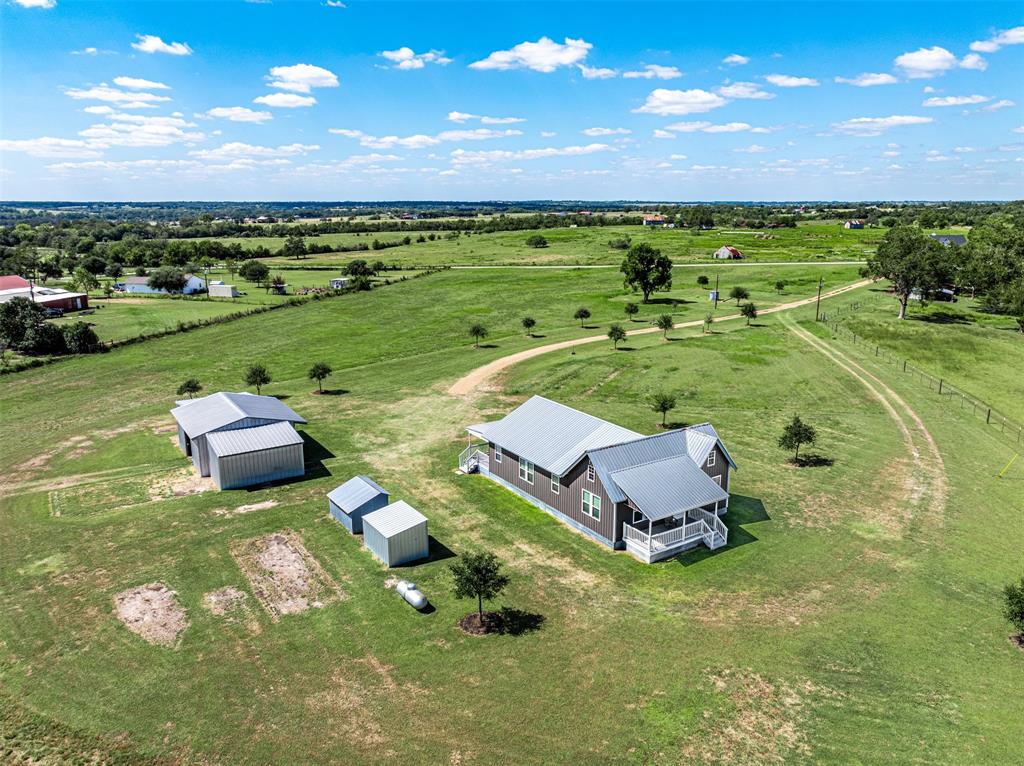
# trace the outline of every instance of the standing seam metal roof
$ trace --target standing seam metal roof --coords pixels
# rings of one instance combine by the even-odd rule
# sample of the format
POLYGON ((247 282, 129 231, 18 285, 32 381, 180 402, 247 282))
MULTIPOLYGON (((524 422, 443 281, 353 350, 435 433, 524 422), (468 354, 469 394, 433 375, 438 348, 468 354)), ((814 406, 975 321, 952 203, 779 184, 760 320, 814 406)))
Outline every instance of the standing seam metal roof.
POLYGON ((428 521, 425 516, 404 501, 398 501, 381 509, 371 512, 363 517, 364 528, 367 524, 379 532, 385 538, 389 538, 428 521))
POLYGON ((389 496, 388 492, 367 476, 363 475, 357 475, 328 493, 327 497, 344 512, 350 513, 358 509, 374 498, 380 495, 389 496))
POLYGON ((214 432, 207 435, 207 442, 213 453, 220 457, 248 453, 297 444, 302 444, 303 440, 290 422, 278 422, 262 426, 214 432))
POLYGON ((218 429, 246 418, 253 418, 303 423, 308 422, 275 397, 254 395, 244 392, 220 392, 181 404, 170 412, 191 439, 218 429))
POLYGON ((654 521, 677 515, 687 511, 728 499, 728 493, 705 473, 687 456, 677 456, 616 471, 611 474, 613 480, 645 516, 654 521))

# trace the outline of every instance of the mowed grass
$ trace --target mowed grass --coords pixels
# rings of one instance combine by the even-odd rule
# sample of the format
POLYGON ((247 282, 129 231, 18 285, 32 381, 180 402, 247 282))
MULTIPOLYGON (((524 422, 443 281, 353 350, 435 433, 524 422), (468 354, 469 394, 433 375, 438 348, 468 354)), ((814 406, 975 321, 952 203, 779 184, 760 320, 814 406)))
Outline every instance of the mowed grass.
POLYGON ((552 339, 579 335, 570 311, 588 295, 603 323, 625 299, 613 275, 587 272, 528 275, 516 272, 439 274, 376 291, 256 317, 11 376, 0 390, 4 473, 23 484, 0 499, 0 688, 39 719, 4 716, 16 743, 28 750, 65 724, 83 747, 180 761, 378 763, 384 754, 413 763, 717 762, 1010 763, 1017 757, 1019 655, 996 611, 998 587, 1015 576, 1022 542, 1015 504, 1021 487, 994 477, 1010 455, 969 420, 940 417, 943 404, 863 355, 857 357, 918 409, 942 448, 950 487, 944 511, 936 517, 908 500, 902 477, 907 459, 899 430, 859 382, 799 340, 777 318, 716 324, 708 337, 691 330, 632 337, 618 353, 606 342, 539 357, 514 368, 491 392, 466 400, 444 395, 449 382, 487 360, 543 341, 522 338, 517 319, 529 309, 552 339), (485 479, 454 474, 466 424, 502 414, 527 395, 541 393, 647 433, 656 427, 646 399, 657 389, 681 395, 675 421, 714 421, 741 467, 734 478, 729 547, 648 567, 595 545, 485 479), (131 467, 143 488, 186 462, 173 443, 168 410, 179 380, 195 373, 210 390, 238 388, 240 367, 254 357, 267 360, 276 379, 268 388, 308 418, 310 475, 302 481, 262 489, 209 493, 138 504, 122 473, 131 467), (247 613, 214 616, 202 606, 204 593, 223 586, 250 589, 230 552, 234 543, 291 528, 346 593, 340 602, 273 623, 250 594, 247 613), (429 516, 435 559, 388 574, 327 515, 323 493, 359 471, 368 473, 429 516), (480 640, 463 636, 454 624, 472 605, 451 598, 444 555, 480 547, 496 551, 513 572, 512 587, 496 602, 544 617, 537 631, 480 640), (149 646, 112 617, 112 594, 157 579, 175 590, 191 621, 177 651, 149 646), (54 482, 76 475, 75 486, 107 482, 105 470, 118 479, 94 497, 126 497, 125 508, 54 518, 49 501, 54 482), (782 424, 796 410, 820 429, 816 452, 835 460, 829 467, 797 470, 774 444, 782 424), (416 580, 438 611, 419 616, 383 586, 389 574, 416 580), (304 370, 322 356, 339 371, 326 385, 345 394, 315 397, 304 370), (481 316, 491 325, 494 348, 469 348, 465 323, 481 316), (239 515, 224 511, 269 500, 278 505, 239 515), (90 441, 61 446, 78 433, 90 441))
MULTIPOLYGON (((416 265, 494 265, 517 264, 556 265, 618 265, 625 252, 608 247, 609 241, 629 236, 633 243, 649 243, 677 262, 712 261, 712 253, 723 245, 737 246, 749 260, 775 262, 830 260, 863 260, 872 253, 884 234, 886 229, 844 230, 840 222, 801 223, 796 229, 737 230, 726 227, 710 231, 622 225, 499 232, 463 235, 453 240, 446 239, 445 232, 438 232, 435 241, 415 242, 420 232, 385 232, 377 234, 326 234, 306 239, 310 244, 348 246, 361 242, 369 245, 375 238, 388 243, 410 235, 413 244, 376 251, 308 255, 306 262, 320 264, 344 263, 355 258, 416 265), (542 234, 549 242, 546 248, 529 248, 525 242, 533 234, 542 234)), ((284 237, 236 238, 218 238, 226 244, 239 243, 244 248, 263 246, 275 251, 283 245, 284 237)))

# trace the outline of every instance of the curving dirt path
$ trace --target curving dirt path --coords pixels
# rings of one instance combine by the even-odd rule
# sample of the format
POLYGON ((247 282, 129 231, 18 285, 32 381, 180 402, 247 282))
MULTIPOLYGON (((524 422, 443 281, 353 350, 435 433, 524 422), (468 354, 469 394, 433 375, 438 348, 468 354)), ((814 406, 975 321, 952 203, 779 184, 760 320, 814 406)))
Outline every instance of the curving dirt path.
MULTIPOLYGON (((520 362, 545 354, 608 339, 605 333, 543 345, 501 357, 473 370, 452 384, 448 390, 448 394, 456 396, 465 396, 473 392, 498 373, 520 362)), ((817 297, 814 296, 759 310, 759 316, 786 311, 815 303, 817 297)), ((865 279, 821 294, 822 299, 833 297, 872 284, 871 280, 865 279)), ((628 336, 662 332, 657 327, 647 327, 626 332, 628 336)), ((702 326, 704 320, 694 320, 673 325, 675 329, 702 326)), ((718 322, 742 318, 739 312, 714 319, 718 322)))
POLYGON ((891 388, 875 375, 863 367, 847 355, 796 324, 788 317, 782 320, 791 332, 858 380, 883 407, 898 427, 914 467, 914 474, 909 484, 910 493, 908 499, 912 505, 917 505, 927 494, 929 520, 937 524, 942 524, 948 490, 948 481, 941 453, 935 441, 919 415, 891 388))

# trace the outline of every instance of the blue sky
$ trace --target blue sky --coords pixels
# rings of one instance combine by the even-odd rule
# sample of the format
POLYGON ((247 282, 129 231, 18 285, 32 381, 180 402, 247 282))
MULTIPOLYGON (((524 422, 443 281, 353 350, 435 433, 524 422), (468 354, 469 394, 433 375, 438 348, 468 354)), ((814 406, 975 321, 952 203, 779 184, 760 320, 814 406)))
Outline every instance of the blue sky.
POLYGON ((1003 199, 1024 197, 1024 14, 1017 2, 808 3, 418 2, 74 2, 70 0, 0 0, 3 29, 0 78, 0 199, 145 200, 603 199, 730 200, 847 199, 1003 199))

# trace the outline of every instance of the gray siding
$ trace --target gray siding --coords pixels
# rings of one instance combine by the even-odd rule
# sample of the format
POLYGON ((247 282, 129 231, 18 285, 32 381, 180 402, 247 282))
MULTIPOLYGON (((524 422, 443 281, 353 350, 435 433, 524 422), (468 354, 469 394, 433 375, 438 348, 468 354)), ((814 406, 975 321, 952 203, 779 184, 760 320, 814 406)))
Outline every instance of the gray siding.
POLYGON ((242 487, 304 475, 304 456, 302 443, 259 451, 221 457, 211 454, 210 465, 210 475, 221 490, 242 487))
MULTIPOLYGON (((708 475, 712 477, 721 477, 721 485, 727 492, 729 488, 729 476, 730 466, 719 446, 717 445, 712 449, 715 456, 714 466, 708 467, 706 459, 701 469, 708 475)), ((727 509, 729 503, 727 502, 717 510, 721 512, 727 509)), ((705 507, 706 511, 715 511, 714 505, 705 507)))
POLYGON ((378 495, 358 508, 353 510, 351 514, 347 513, 329 499, 329 509, 332 516, 338 521, 343 524, 348 531, 353 534, 364 534, 363 516, 389 505, 389 495, 378 495))
POLYGON ((596 476, 593 482, 587 481, 587 469, 591 461, 586 457, 566 475, 560 478, 558 494, 553 493, 550 473, 539 467, 535 467, 535 479, 532 485, 519 478, 519 460, 517 455, 505 452, 500 463, 495 460, 495 446, 492 442, 489 446, 489 472, 560 513, 576 525, 596 535, 603 541, 613 545, 621 540, 621 520, 619 512, 596 476), (582 512, 582 492, 585 488, 601 498, 601 520, 596 520, 582 512))
POLYGON ((427 523, 425 522, 393 535, 389 538, 384 536, 377 530, 369 524, 365 524, 363 529, 364 543, 371 552, 389 568, 428 557, 429 553, 429 541, 427 523))
MULTIPOLYGON (((210 454, 205 433, 192 440, 192 459, 194 464, 201 476, 211 476, 210 454)), ((235 430, 271 424, 279 421, 274 419, 252 418, 245 418, 215 430, 222 431, 235 430)))

